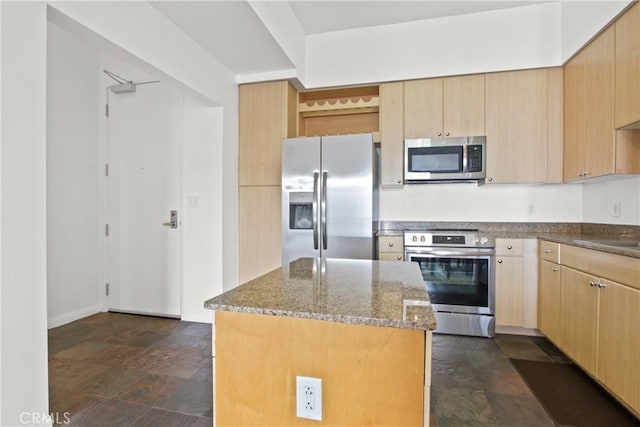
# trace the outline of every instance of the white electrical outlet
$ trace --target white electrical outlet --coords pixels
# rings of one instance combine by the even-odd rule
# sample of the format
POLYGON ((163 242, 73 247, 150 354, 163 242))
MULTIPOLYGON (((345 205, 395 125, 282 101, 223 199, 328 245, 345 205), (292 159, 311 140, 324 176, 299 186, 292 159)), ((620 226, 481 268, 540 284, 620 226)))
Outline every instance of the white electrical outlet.
POLYGON ((536 211, 535 206, 533 203, 529 203, 527 207, 527 215, 530 216, 534 216, 536 211))
POLYGON ((296 376, 296 415, 298 418, 302 418, 320 421, 322 420, 322 380, 319 378, 300 376, 296 376))
POLYGON ((612 205, 611 215, 614 217, 619 217, 621 213, 621 202, 619 201, 614 201, 612 205))

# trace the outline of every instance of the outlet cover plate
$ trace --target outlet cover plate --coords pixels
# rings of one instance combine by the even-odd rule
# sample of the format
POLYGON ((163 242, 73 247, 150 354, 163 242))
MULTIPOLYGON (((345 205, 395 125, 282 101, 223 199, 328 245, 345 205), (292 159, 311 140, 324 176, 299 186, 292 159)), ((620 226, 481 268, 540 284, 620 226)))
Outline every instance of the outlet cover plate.
POLYGON ((322 421, 322 380, 319 378, 300 376, 296 376, 296 417, 301 418, 322 421))

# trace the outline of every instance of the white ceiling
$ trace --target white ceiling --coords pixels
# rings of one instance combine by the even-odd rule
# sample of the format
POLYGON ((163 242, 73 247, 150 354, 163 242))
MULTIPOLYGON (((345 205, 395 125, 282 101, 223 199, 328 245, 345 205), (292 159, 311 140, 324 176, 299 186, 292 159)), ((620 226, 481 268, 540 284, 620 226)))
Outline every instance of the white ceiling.
MULTIPOLYGON (((234 0, 228 1, 212 0, 208 1, 153 1, 153 6, 237 75, 269 72, 291 68, 294 66, 277 42, 246 0, 234 0)), ((385 25, 500 9, 524 6, 558 0, 536 1, 454 1, 418 0, 408 1, 368 0, 349 1, 289 0, 288 3, 304 34, 308 35, 373 26, 385 25)))

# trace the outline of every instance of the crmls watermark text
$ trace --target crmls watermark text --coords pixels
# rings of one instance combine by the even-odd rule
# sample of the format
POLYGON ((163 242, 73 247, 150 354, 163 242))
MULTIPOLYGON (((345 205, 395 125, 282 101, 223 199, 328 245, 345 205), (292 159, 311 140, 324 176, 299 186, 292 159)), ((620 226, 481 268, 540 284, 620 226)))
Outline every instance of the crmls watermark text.
POLYGON ((61 413, 55 412, 50 413, 30 412, 22 412, 20 415, 20 422, 24 425, 30 425, 69 424, 70 422, 70 412, 65 412, 61 413))

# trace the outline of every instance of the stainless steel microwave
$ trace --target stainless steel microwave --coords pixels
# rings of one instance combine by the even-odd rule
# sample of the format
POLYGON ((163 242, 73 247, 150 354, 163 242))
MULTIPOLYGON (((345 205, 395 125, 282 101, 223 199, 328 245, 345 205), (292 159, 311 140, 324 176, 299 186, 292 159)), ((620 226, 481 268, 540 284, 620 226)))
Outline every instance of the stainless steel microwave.
POLYGON ((404 146, 404 178, 406 183, 432 183, 455 182, 474 182, 483 183, 486 176, 486 136, 473 136, 471 137, 461 137, 406 139, 404 146))

